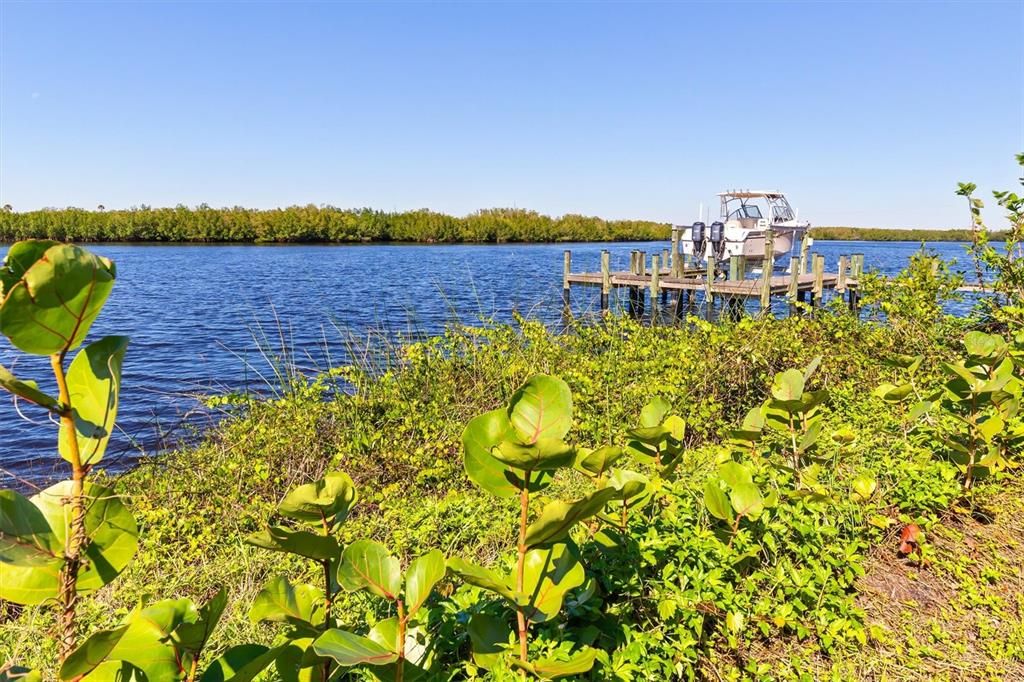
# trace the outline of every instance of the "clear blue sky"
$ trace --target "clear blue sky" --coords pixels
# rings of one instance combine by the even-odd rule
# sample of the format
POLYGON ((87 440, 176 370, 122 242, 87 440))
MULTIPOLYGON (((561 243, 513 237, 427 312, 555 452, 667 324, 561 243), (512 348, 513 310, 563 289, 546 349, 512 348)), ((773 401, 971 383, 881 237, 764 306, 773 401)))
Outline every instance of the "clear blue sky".
POLYGON ((1012 157, 1024 147, 1024 2, 900 3, 469 3, 447 4, 405 3, 0 2, 0 201, 23 211, 44 206, 233 205, 264 207, 308 203, 393 209, 427 208, 461 214, 483 207, 520 206, 558 215, 565 212, 691 222, 699 204, 728 186, 781 188, 790 194, 802 217, 819 224, 935 227, 966 223, 965 209, 952 193, 958 180, 973 180, 985 189, 1014 187, 1018 173, 1012 157))

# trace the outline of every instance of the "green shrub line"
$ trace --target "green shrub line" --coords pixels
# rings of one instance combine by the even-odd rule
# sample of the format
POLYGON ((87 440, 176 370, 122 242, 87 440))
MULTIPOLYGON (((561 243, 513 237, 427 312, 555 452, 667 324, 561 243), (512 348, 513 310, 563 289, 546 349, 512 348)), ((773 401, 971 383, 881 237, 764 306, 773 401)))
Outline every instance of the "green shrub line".
MULTIPOLYGON (((389 349, 387 366, 342 366, 309 378, 293 371, 275 398, 214 397, 227 416, 200 444, 144 461, 130 473, 108 477, 99 466, 115 423, 127 337, 86 338, 117 278, 116 265, 75 245, 29 240, 12 245, 0 270, 0 334, 23 353, 49 357, 57 392, 0 366, 0 384, 28 411, 48 416, 71 477, 29 497, 4 489, 0 499, 0 680, 388 680, 537 679, 646 680, 896 679, 937 675, 943 661, 972 660, 966 679, 1015 679, 1024 675, 1024 599, 1018 571, 1024 557, 1019 472, 1024 444, 1024 291, 1013 239, 1008 255, 992 249, 980 222, 973 253, 995 272, 996 303, 984 301, 971 319, 945 316, 941 304, 956 278, 921 254, 891 286, 865 288, 866 322, 837 303, 810 316, 745 318, 716 325, 693 317, 678 326, 651 326, 611 316, 558 333, 535 321, 453 328, 441 336, 389 349), (912 600, 895 596, 914 582, 944 584, 942 619, 919 620, 912 600), (901 617, 879 617, 866 587, 881 582, 901 617), (947 537, 981 537, 990 525, 992 543, 949 545, 947 537)), ((1019 236, 1023 204, 1015 194, 997 193, 1019 236)), ((975 221, 981 205, 963 185, 975 221)))
MULTIPOLYGON (((672 225, 663 222, 639 220, 610 220, 575 214, 552 217, 524 209, 484 209, 459 218, 425 209, 395 213, 369 209, 344 209, 328 206, 293 206, 279 209, 213 208, 204 205, 196 207, 155 208, 145 207, 120 210, 48 209, 22 212, 0 211, 0 243, 36 238, 78 242, 207 243, 344 243, 379 242, 440 243, 663 241, 669 239, 672 225)), ((810 231, 813 238, 828 240, 904 241, 971 241, 970 229, 916 229, 816 227, 810 231)))

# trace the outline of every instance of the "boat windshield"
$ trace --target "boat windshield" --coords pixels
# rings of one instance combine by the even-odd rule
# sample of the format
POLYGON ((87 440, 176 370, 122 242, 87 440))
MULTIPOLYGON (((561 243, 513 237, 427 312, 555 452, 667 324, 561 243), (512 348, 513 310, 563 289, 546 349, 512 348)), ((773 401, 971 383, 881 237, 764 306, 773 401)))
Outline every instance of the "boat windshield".
POLYGON ((759 219, 763 217, 759 207, 753 203, 748 205, 741 206, 730 213, 728 217, 730 219, 742 219, 746 218, 755 219, 759 219))

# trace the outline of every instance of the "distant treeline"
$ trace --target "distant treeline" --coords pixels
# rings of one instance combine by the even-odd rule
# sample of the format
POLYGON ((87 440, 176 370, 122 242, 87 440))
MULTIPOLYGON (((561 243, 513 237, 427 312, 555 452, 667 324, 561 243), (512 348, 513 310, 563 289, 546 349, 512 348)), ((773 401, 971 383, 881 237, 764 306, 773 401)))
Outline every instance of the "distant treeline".
MULTIPOLYGON (((926 241, 930 242, 951 241, 972 241, 971 229, 904 229, 882 228, 826 227, 815 227, 811 229, 812 238, 820 240, 869 241, 926 241)), ((990 233, 990 239, 997 240, 1002 238, 1002 233, 990 233)))
MULTIPOLYGON (((555 218, 524 209, 484 209, 460 218, 424 209, 402 212, 310 206, 295 206, 281 209, 213 208, 203 205, 196 207, 155 208, 144 207, 121 210, 48 209, 26 212, 0 211, 0 243, 29 238, 49 238, 64 241, 89 242, 236 242, 269 243, 386 241, 432 243, 669 240, 672 225, 651 221, 615 220, 572 214, 555 218)), ((811 236, 823 240, 908 241, 970 241, 971 233, 967 229, 911 230, 881 228, 814 227, 811 236)))
POLYGON ((524 242, 665 240, 670 237, 670 224, 647 221, 611 220, 572 214, 554 218, 524 209, 486 209, 460 218, 427 210, 400 212, 309 206, 299 206, 268 210, 179 206, 175 208, 136 208, 121 210, 50 209, 26 212, 0 211, 0 242, 30 238, 49 238, 64 241, 89 242, 244 242, 267 243, 389 241, 408 242, 524 242))

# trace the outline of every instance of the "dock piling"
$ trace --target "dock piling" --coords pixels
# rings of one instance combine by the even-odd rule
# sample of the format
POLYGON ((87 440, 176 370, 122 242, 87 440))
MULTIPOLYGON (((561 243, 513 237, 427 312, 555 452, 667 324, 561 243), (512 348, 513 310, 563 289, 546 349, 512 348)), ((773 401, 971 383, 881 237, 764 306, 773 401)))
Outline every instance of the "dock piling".
POLYGON ((610 254, 609 250, 602 250, 601 257, 601 276, 602 274, 600 307, 602 312, 607 312, 609 308, 609 302, 611 286, 610 254))
POLYGON ((567 314, 570 309, 570 284, 571 262, 571 250, 564 250, 563 285, 563 289, 562 293, 563 305, 567 314))

